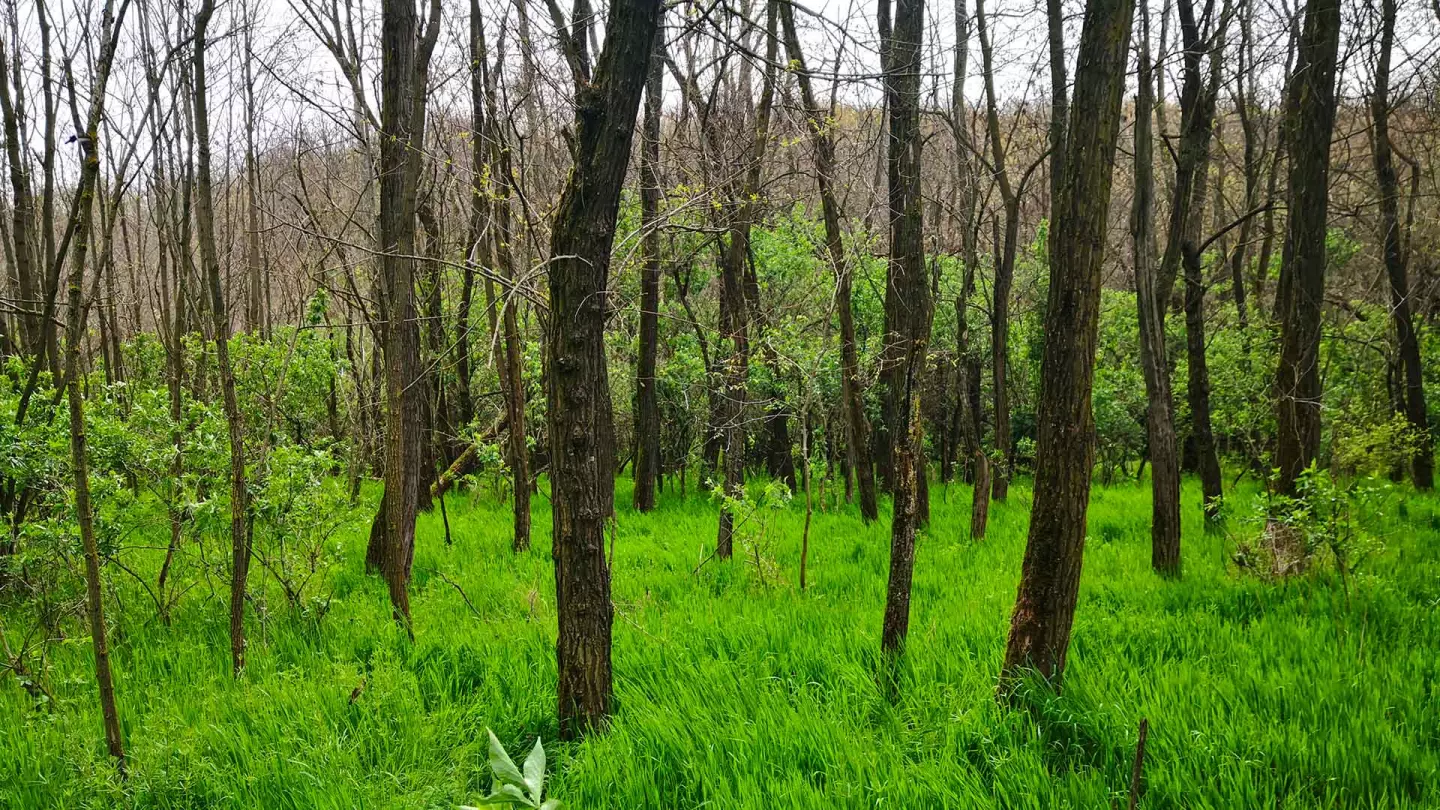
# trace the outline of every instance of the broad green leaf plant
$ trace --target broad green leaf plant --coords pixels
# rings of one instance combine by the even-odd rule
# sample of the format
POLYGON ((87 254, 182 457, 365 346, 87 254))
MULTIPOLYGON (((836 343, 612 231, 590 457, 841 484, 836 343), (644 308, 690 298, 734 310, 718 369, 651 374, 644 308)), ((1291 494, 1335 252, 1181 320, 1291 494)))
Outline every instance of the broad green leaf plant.
MULTIPOLYGON (((480 801, 480 805, 504 805, 542 810, 558 810, 561 802, 552 798, 542 800, 545 775, 545 753, 539 737, 523 764, 523 771, 515 765, 494 733, 487 728, 489 739, 489 763, 495 779, 491 793, 480 801)), ((478 810, 473 807, 461 806, 458 810, 478 810)))

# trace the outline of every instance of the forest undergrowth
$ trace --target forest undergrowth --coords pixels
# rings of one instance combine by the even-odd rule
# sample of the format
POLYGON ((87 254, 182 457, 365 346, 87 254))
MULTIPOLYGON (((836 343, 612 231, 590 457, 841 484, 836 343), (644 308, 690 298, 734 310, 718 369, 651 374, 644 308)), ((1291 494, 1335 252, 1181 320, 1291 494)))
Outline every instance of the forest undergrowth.
POLYGON ((877 650, 888 557, 888 513, 867 528, 849 506, 814 513, 806 592, 796 586, 804 512, 802 502, 774 503, 743 521, 732 561, 710 560, 717 506, 703 494, 666 492, 650 515, 632 512, 628 479, 619 481, 613 555, 616 708, 610 728, 573 745, 556 741, 553 573, 545 482, 534 504, 536 546, 512 554, 508 506, 487 489, 448 497, 449 546, 440 510, 421 517, 414 568, 414 643, 393 622, 383 583, 361 565, 373 491, 335 535, 334 566, 301 609, 292 607, 272 584, 254 590, 247 669, 231 678, 223 582, 197 584, 165 626, 134 581, 112 577, 113 657, 130 774, 122 780, 101 746, 89 640, 78 632, 51 649, 53 703, 38 704, 8 673, 0 694, 0 806, 7 808, 417 808, 473 804, 488 791, 487 727, 512 751, 525 751, 539 735, 549 751, 551 794, 569 808, 1124 807, 1140 719, 1148 719, 1143 808, 1434 807, 1440 796, 1440 497, 1406 494, 1381 516, 1383 545, 1341 578, 1330 565, 1278 581, 1236 563, 1260 529, 1245 514, 1256 492, 1236 492, 1225 529, 1204 530, 1197 483, 1186 481, 1184 578, 1162 579, 1150 569, 1149 486, 1126 483, 1094 489, 1080 599, 1063 692, 1028 691, 1012 706, 996 702, 996 684, 1026 536, 1029 492, 1022 484, 992 510, 990 536, 977 544, 966 536, 971 493, 965 484, 932 486, 932 521, 918 541, 912 630, 899 663, 887 666, 877 650))

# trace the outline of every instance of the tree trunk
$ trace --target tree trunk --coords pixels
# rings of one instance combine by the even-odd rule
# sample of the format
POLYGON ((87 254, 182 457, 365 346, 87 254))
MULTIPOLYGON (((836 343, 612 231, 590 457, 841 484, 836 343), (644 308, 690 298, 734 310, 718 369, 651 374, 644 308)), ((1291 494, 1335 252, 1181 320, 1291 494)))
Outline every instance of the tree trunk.
POLYGON ((924 0, 895 0, 893 30, 890 21, 890 0, 880 0, 879 10, 883 69, 889 124, 888 154, 890 243, 886 308, 890 319, 887 343, 893 347, 899 364, 893 372, 895 409, 891 435, 893 482, 893 508, 890 565, 882 637, 882 651, 895 655, 903 647, 908 628, 916 533, 921 520, 918 478, 926 473, 921 441, 920 385, 929 337, 931 307, 922 240, 921 145, 919 106, 921 59, 920 51, 924 13, 924 0))
POLYGON ((662 193, 659 175, 663 93, 663 46, 657 37, 656 53, 651 57, 646 86, 640 172, 642 246, 644 257, 641 275, 639 350, 636 379, 636 431, 637 453, 634 467, 635 483, 633 501, 636 511, 650 511, 655 507, 657 481, 661 464, 660 438, 661 430, 657 385, 657 362, 661 281, 660 208, 662 193))
POLYGON ((1202 274, 1202 258, 1193 242, 1188 239, 1182 247, 1185 284, 1184 306, 1186 319, 1187 356, 1188 366, 1187 397, 1191 413, 1192 431, 1198 456, 1198 470, 1201 479, 1204 514, 1208 520, 1217 520, 1220 515, 1223 481, 1211 424, 1210 387, 1206 349, 1204 310, 1204 280, 1202 274))
POLYGON ((1091 398, 1112 165, 1119 131, 1134 0, 1088 0, 1081 37, 1058 218, 1051 233, 1060 263, 1051 270, 1039 404, 1036 479, 1031 523, 1001 679, 1002 693, 1009 694, 1023 672, 1031 669, 1058 687, 1062 676, 1079 586, 1095 440, 1091 398))
MULTIPOLYGON (((751 226, 757 214, 757 199, 764 155, 768 144, 771 107, 773 101, 776 46, 776 11, 774 3, 767 3, 768 55, 755 126, 756 133, 739 200, 732 200, 733 211, 729 227, 729 241, 724 248, 721 257, 723 333, 731 345, 730 356, 723 360, 724 386, 721 396, 724 437, 723 485, 725 494, 732 498, 744 498, 745 413, 748 402, 749 332, 749 309, 746 298, 745 265, 749 257, 751 226)), ((733 555, 734 514, 722 505, 718 524, 716 556, 725 560, 733 555)))
POLYGON ((611 697, 611 629, 610 572, 604 552, 604 524, 613 513, 614 465, 613 425, 604 346, 605 294, 619 201, 629 160, 634 124, 661 13, 660 0, 614 0, 606 23, 607 39, 592 80, 576 73, 574 163, 558 204, 552 230, 549 273, 550 315, 546 382, 549 424, 557 614, 558 711, 561 737, 572 739, 608 716, 611 697))
POLYGON ((1278 402, 1276 465, 1279 469, 1278 489, 1284 494, 1295 494, 1298 477, 1318 456, 1321 434, 1321 381, 1319 375, 1321 319, 1325 278, 1329 159, 1336 109, 1335 83, 1341 19, 1340 0, 1308 0, 1294 75, 1288 91, 1285 128, 1289 147, 1289 219, 1282 252, 1282 265, 1277 297, 1281 328, 1281 348, 1276 387, 1278 402))
POLYGON ((115 699, 104 613, 99 550, 95 531, 89 479, 88 446, 84 407, 81 353, 85 338, 86 305, 83 294, 89 242, 95 195, 100 169, 98 144, 100 120, 119 33, 128 4, 122 1, 118 20, 111 2, 107 1, 102 11, 101 44, 86 125, 80 144, 83 159, 76 194, 75 233, 82 235, 74 244, 70 257, 71 265, 68 281, 65 357, 70 443, 76 516, 83 549, 86 586, 86 605, 92 640, 103 723, 108 751, 116 760, 122 774, 125 769, 125 754, 115 699))
POLYGON ((1166 355, 1164 316, 1167 303, 1161 293, 1155 260, 1153 196, 1154 188, 1151 112, 1154 105, 1148 9, 1142 6, 1140 12, 1139 82, 1135 105, 1137 113, 1134 133, 1135 189, 1131 223, 1132 245, 1136 282, 1142 369, 1147 390, 1146 424, 1148 451, 1152 466, 1152 567, 1162 575, 1180 574, 1180 478, 1171 384, 1166 355))
POLYGON ((1384 232, 1384 259, 1390 291, 1391 312, 1396 334, 1398 355, 1403 371, 1403 413, 1420 442, 1411 461, 1413 481, 1417 489, 1428 491, 1434 487, 1433 442, 1429 433, 1420 349, 1412 319, 1406 255, 1399 215, 1399 193, 1389 134, 1389 81, 1391 54, 1395 39, 1396 0, 1382 0, 1382 29, 1375 74, 1375 85, 1370 101, 1374 130, 1372 149, 1380 195, 1381 226, 1384 232))
POLYGON ((239 407, 229 349, 231 329, 223 288, 215 235, 207 88, 206 56, 208 25, 214 10, 214 0, 203 0, 195 20, 193 75, 194 124, 197 150, 196 183, 196 224, 202 265, 206 274, 223 405, 227 423, 230 455, 230 472, 232 572, 230 602, 230 628, 232 673, 238 677, 245 665, 244 607, 250 557, 243 420, 239 407))
POLYGON ((992 470, 992 497, 1003 502, 1007 498, 1009 479, 1014 470, 1013 446, 1008 391, 1008 352, 1009 308, 1018 238, 1020 198, 1012 186, 1005 163, 1005 149, 1001 142, 1001 132, 994 76, 993 52, 983 1, 976 0, 976 18, 981 47, 987 106, 987 127, 996 174, 996 182, 1001 195, 1005 219, 1003 244, 995 270, 991 316, 992 390, 995 447, 1000 458, 998 468, 992 470))
POLYGON ((427 28, 421 40, 414 0, 383 0, 381 8, 382 47, 379 182, 380 297, 384 319, 384 371, 387 402, 385 440, 385 494, 381 502, 383 520, 378 557, 382 574, 386 580, 396 620, 410 631, 408 585, 413 557, 416 513, 419 507, 424 452, 422 445, 423 399, 414 275, 415 232, 418 177, 423 140, 424 102, 429 59, 439 28, 439 2, 431 1, 427 28))

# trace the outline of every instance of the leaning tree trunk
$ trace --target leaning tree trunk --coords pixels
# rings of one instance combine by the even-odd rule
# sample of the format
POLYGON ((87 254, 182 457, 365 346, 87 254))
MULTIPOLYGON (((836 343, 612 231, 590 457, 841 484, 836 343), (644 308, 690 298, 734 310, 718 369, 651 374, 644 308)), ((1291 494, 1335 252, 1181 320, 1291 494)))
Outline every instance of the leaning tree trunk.
POLYGON ((204 0, 195 18, 193 80, 194 125, 197 150, 196 181, 196 223, 201 259, 207 281, 223 407, 226 418, 230 451, 230 472, 232 569, 230 603, 230 628, 232 671, 238 677, 245 665, 244 609, 250 554, 243 426, 244 418, 239 409, 233 369, 229 355, 230 319, 225 299, 216 244, 207 95, 206 56, 208 25, 214 10, 214 0, 204 0))
POLYGON ((67 291, 68 301, 66 325, 65 371, 75 506, 84 559, 87 613, 92 639, 101 710, 108 751, 124 773, 126 760, 114 692, 104 612, 99 553, 89 483, 88 446, 84 409, 81 351, 86 337, 85 322, 87 310, 83 292, 95 193, 100 171, 98 144, 100 122, 119 31, 128 3, 122 0, 118 20, 111 2, 107 1, 102 12, 101 35, 102 46, 96 64, 96 73, 85 130, 81 135, 82 165, 75 198, 74 230, 70 233, 80 236, 74 242, 67 291))
POLYGON ((1134 135, 1135 190, 1131 227, 1141 351, 1141 365, 1147 390, 1146 428, 1152 475, 1152 567, 1161 574, 1174 575, 1180 572, 1180 477, 1171 386, 1165 350, 1164 312, 1167 302, 1161 295, 1155 259, 1153 223, 1153 197, 1154 187, 1151 112, 1154 105, 1148 11, 1143 5, 1140 9, 1139 77, 1134 135))
POLYGON ((1059 264, 1051 269, 1038 417, 1037 464, 1032 518, 1001 679, 1002 691, 1008 695, 1023 672, 1031 669, 1058 687, 1062 676, 1078 592, 1095 444, 1091 397, 1113 160, 1118 138, 1134 0, 1088 0, 1081 37, 1058 218, 1052 232, 1059 264))
POLYGON ((584 64, 575 65, 575 160, 557 207, 552 232, 549 269, 550 333, 546 346, 548 369, 546 377, 548 429, 552 447, 551 476, 557 611, 558 711, 561 737, 574 738, 608 716, 611 698, 611 627, 610 572, 604 552, 604 523, 613 513, 614 435, 604 344, 607 282, 616 222, 636 118, 661 11, 660 0, 614 0, 608 16, 606 42, 591 81, 584 64))
POLYGON ((1279 471, 1278 490, 1294 495, 1299 477, 1318 455, 1321 436, 1321 381, 1319 375, 1321 323, 1326 257, 1329 155, 1336 111, 1335 84, 1341 21, 1340 0, 1308 0, 1294 75, 1288 93, 1285 125, 1290 157, 1288 223, 1282 253, 1282 266, 1277 296, 1281 327, 1281 349, 1276 384, 1278 407, 1276 462, 1279 471))
POLYGON ((842 406, 848 431, 847 452, 849 464, 858 482, 862 520, 868 523, 878 517, 874 464, 871 455, 869 432, 859 380, 859 364, 853 313, 851 266, 845 254, 841 224, 843 216, 834 192, 835 148, 824 110, 818 104, 793 19, 793 8, 782 2, 779 9, 789 60, 794 65, 812 143, 825 232, 826 249, 836 276, 836 305, 840 325, 842 406))
POLYGON ((888 142, 890 235, 891 240, 886 309, 891 313, 888 342, 894 347, 899 364, 892 378, 897 386, 891 436, 893 507, 890 565, 881 646, 886 653, 898 653, 903 646, 908 628, 916 533, 921 520, 918 478, 925 474, 921 441, 920 381, 923 373, 930 328, 931 303, 922 242, 921 153, 919 98, 924 0, 896 0, 893 30, 889 30, 889 0, 879 0, 887 109, 890 133, 888 142))
POLYGON ((1389 83, 1391 52, 1395 39, 1396 0, 1382 0, 1382 29, 1371 102, 1371 112, 1374 125, 1373 155, 1380 195, 1381 224, 1384 231, 1384 258, 1390 293, 1392 319, 1395 327, 1399 357, 1403 372, 1403 411, 1409 425, 1419 438, 1419 445, 1411 461, 1413 481, 1417 489, 1429 491, 1434 487, 1433 443, 1429 430, 1420 349, 1412 319, 1406 257, 1399 216, 1399 192, 1389 135, 1389 83))

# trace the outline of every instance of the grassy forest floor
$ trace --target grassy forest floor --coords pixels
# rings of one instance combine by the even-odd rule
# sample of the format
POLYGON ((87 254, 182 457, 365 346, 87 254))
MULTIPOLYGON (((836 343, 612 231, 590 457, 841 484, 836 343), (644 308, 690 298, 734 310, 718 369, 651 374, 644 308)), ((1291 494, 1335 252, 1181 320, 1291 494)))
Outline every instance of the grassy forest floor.
MULTIPOLYGON (((53 652, 54 709, 38 710, 8 672, 0 688, 0 808, 427 808, 476 802, 489 788, 487 726, 518 756, 541 734, 550 753, 551 793, 569 808, 1124 807, 1139 718, 1149 718, 1145 808, 1438 807, 1440 789, 1440 498, 1409 496, 1391 517, 1385 550, 1345 583, 1327 569, 1279 583, 1236 571, 1228 557, 1257 527, 1233 516, 1227 533, 1203 532, 1197 490, 1186 484, 1184 580, 1163 581, 1149 570, 1149 489, 1128 484, 1094 490, 1080 602, 1062 697, 1033 696, 1029 709, 1002 708, 993 697, 1025 542, 1029 493, 1021 486, 992 511, 990 537, 977 545, 964 536, 970 489, 960 485, 932 488, 933 523, 919 542, 909 645, 893 682, 879 676, 878 642, 888 560, 888 519, 864 528, 853 508, 815 514, 808 593, 796 588, 803 509, 798 500, 772 516, 760 569, 743 559, 698 566, 713 544, 716 506, 703 496, 663 495, 657 511, 644 517, 622 507, 614 559, 616 715, 610 730, 571 747, 555 742, 554 608, 547 500, 535 498, 535 547, 518 557, 510 552, 508 507, 491 494, 451 496, 447 505, 455 545, 446 547, 439 511, 421 518, 413 586, 416 642, 395 628, 381 583, 362 572, 368 509, 338 536, 342 559, 319 594, 334 597, 323 619, 295 617, 277 593, 264 595, 265 618, 252 621, 248 671, 231 680, 223 584, 192 590, 167 628, 129 582, 118 580, 113 662, 132 775, 122 782, 103 752, 89 639, 79 628, 53 652)), ((629 504, 629 482, 621 481, 616 501, 629 504)))

